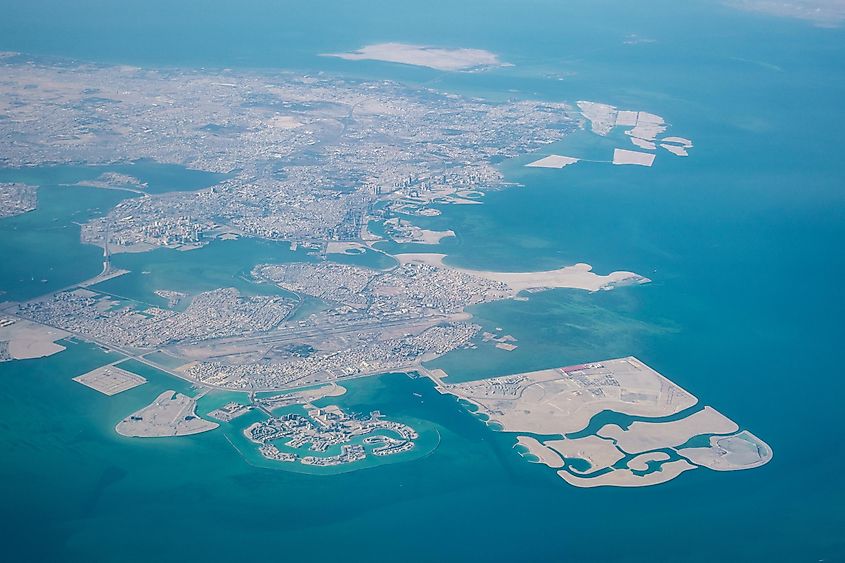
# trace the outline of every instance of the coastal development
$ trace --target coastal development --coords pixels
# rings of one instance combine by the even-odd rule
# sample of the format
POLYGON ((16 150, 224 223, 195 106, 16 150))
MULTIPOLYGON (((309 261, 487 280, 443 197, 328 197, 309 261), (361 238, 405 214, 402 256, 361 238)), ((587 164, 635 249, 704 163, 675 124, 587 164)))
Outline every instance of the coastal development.
POLYGON ((335 404, 320 408, 309 405, 306 416, 294 412, 253 424, 243 431, 248 439, 259 445, 259 450, 266 459, 284 462, 296 462, 306 465, 323 467, 355 463, 366 458, 368 453, 378 457, 389 456, 409 451, 415 447, 414 440, 420 436, 412 427, 383 419, 380 413, 375 411, 364 417, 349 415, 335 404), (339 448, 341 452, 331 455, 330 451, 339 448), (307 451, 309 455, 301 455, 301 451, 307 451))
POLYGON ((52 355, 66 349, 57 342, 71 334, 59 329, 23 319, 9 316, 0 316, 0 361, 6 361, 38 358, 52 355))
POLYGON ((219 424, 202 419, 195 414, 196 399, 173 391, 164 391, 151 404, 121 420, 115 428, 117 433, 124 436, 145 438, 185 436, 209 431, 217 428, 219 424))
MULTIPOLYGON (((40 357, 62 351, 61 338, 81 338, 190 382, 199 393, 194 397, 168 390, 115 426, 120 435, 137 437, 185 436, 210 431, 220 426, 196 414, 197 400, 211 390, 239 391, 245 396, 214 408, 207 416, 230 426, 241 416, 264 417, 241 431, 267 461, 330 468, 417 450, 420 433, 410 426, 385 419, 377 410, 364 417, 318 401, 344 394, 343 380, 395 372, 417 372, 430 377, 442 392, 475 404, 491 426, 514 434, 521 454, 554 469, 563 480, 576 486, 640 486, 661 483, 700 466, 722 471, 752 468, 770 461, 772 450, 758 438, 633 357, 454 384, 424 364, 463 347, 516 351, 518 340, 501 328, 491 333, 472 321, 471 307, 558 288, 597 292, 651 281, 631 271, 594 272, 588 263, 576 263, 545 271, 511 272, 473 270, 453 265, 443 252, 386 254, 383 243, 437 246, 457 232, 422 226, 449 205, 482 205, 485 194, 510 187, 495 162, 532 155, 528 167, 560 169, 581 162, 581 158, 538 152, 583 126, 604 137, 620 126, 636 150, 617 147, 608 163, 651 167, 658 152, 687 157, 692 141, 664 134, 669 126, 661 116, 583 100, 574 105, 532 100, 489 101, 392 83, 287 74, 165 70, 89 65, 48 65, 11 57, 0 60, 0 94, 10 100, 0 124, 0 166, 19 167, 83 162, 105 166, 144 159, 219 174, 217 183, 199 190, 158 192, 134 175, 111 171, 63 187, 69 191, 81 185, 125 192, 125 199, 81 225, 81 241, 103 248, 103 270, 99 276, 21 303, 0 303, 0 360, 40 357), (164 249, 188 251, 238 237, 280 241, 304 252, 295 263, 269 255, 238 273, 238 285, 195 292, 156 286, 147 298, 128 299, 98 288, 100 283, 128 273, 110 266, 113 254, 164 249), (590 427, 606 411, 635 418, 633 422, 590 427), (380 267, 360 265, 349 257, 378 256, 380 267)), ((401 44, 381 44, 331 56, 349 60, 370 59, 458 71, 474 71, 503 64, 491 53, 470 49, 452 50, 401 44)), ((147 381, 113 363, 73 379, 106 395, 122 393, 147 381)), ((35 187, 4 183, 0 187, 0 218, 35 209, 35 187)))
POLYGON ((709 406, 700 407, 695 397, 635 358, 624 358, 455 384, 443 383, 443 374, 432 373, 440 391, 460 398, 476 406, 489 423, 506 432, 560 437, 540 440, 528 435, 519 435, 516 443, 543 464, 557 470, 558 475, 568 483, 580 487, 613 486, 627 487, 652 485, 668 481, 699 466, 721 471, 750 469, 767 463, 772 457, 772 450, 767 444, 746 430, 740 431, 737 424, 709 406), (603 411, 635 418, 628 426, 608 422, 593 432, 590 424, 603 411))
MULTIPOLYGON (((638 150, 634 150, 618 147, 614 149, 610 160, 600 160, 592 162, 609 162, 615 165, 631 165, 649 167, 653 165, 657 156, 656 151, 661 148, 675 156, 686 157, 693 146, 692 141, 684 137, 672 136, 660 137, 669 127, 663 117, 645 111, 619 110, 616 106, 590 101, 578 101, 577 105, 582 117, 589 125, 592 132, 603 137, 610 135, 616 127, 627 128, 624 132, 628 139, 638 150)), ((552 154, 526 164, 527 167, 560 169, 583 160, 579 157, 552 154)))
POLYGON ((146 383, 146 379, 141 376, 125 370, 116 365, 112 365, 102 366, 75 378, 73 380, 108 396, 114 395, 146 383))
POLYGON ((0 219, 14 216, 29 212, 35 209, 37 205, 37 187, 16 183, 0 183, 0 219))

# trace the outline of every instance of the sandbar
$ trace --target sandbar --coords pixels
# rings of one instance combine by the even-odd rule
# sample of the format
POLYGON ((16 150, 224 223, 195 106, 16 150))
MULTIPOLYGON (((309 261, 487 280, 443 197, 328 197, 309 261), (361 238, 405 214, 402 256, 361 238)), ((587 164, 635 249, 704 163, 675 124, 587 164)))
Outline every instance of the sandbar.
POLYGON ((499 60, 497 55, 486 50, 466 48, 449 49, 430 46, 399 43, 379 43, 365 46, 355 51, 343 53, 328 53, 321 56, 335 57, 347 60, 373 60, 419 66, 445 71, 463 71, 485 67, 512 66, 499 60))

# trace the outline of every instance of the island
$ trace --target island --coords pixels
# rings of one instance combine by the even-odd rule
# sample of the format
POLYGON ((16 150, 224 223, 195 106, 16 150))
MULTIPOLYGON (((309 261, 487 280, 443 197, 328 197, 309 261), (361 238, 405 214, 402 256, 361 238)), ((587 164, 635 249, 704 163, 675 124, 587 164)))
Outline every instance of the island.
POLYGON ((428 372, 441 391, 475 406, 491 427, 503 432, 517 433, 517 443, 541 463, 556 470, 567 483, 580 487, 613 486, 621 487, 655 485, 673 479, 682 473, 700 467, 726 471, 759 467, 772 459, 772 450, 767 444, 746 430, 740 432, 737 424, 710 406, 699 406, 697 398, 634 357, 623 358, 460 383, 450 384, 444 373, 428 372), (597 429, 592 429, 595 420, 609 412, 634 418, 629 424, 605 424, 597 429), (709 446, 692 445, 699 438, 709 439, 709 446))
POLYGON ((73 380, 108 396, 115 395, 144 384, 148 381, 141 376, 123 369, 113 363, 109 365, 99 367, 84 374, 73 378, 73 380))
MULTIPOLYGON (((124 199, 81 224, 80 241, 102 248, 104 269, 97 276, 20 303, 0 303, 0 360, 40 357, 61 351, 60 339, 72 336, 157 368, 200 389, 244 392, 250 400, 228 401, 208 414, 228 426, 244 415, 264 417, 246 430, 263 460, 315 467, 337 467, 420 449, 417 430, 374 413, 362 416, 322 402, 343 393, 346 380, 397 372, 414 372, 430 377, 444 394, 474 403, 492 428, 513 434, 519 453, 558 472, 562 480, 581 487, 659 484, 700 466, 725 471, 759 467, 772 459, 771 449, 760 439, 633 357, 451 384, 425 364, 455 350, 484 346, 518 355, 516 339, 502 328, 486 332, 473 319, 473 307, 498 301, 529 299, 532 292, 563 288, 595 293, 651 281, 643 275, 622 269, 595 272, 587 262, 564 263, 545 271, 472 270, 451 262, 443 240, 461 235, 447 224, 428 228, 447 206, 482 206, 487 194, 512 188, 498 163, 519 161, 534 169, 567 167, 583 161, 578 155, 557 155, 549 146, 582 129, 637 149, 617 148, 602 163, 651 167, 658 153, 686 157, 694 145, 689 138, 665 134, 671 125, 659 114, 588 101, 490 100, 388 81, 258 71, 154 69, 9 58, 0 59, 7 118, 0 121, 0 164, 9 168, 86 164, 100 167, 93 177, 61 187, 72 191, 82 185, 113 190, 124 199), (169 284, 149 288, 149 297, 125 298, 98 285, 127 272, 112 267, 112 256, 128 252, 192 250, 237 239, 259 239, 295 254, 267 252, 237 274, 238 279, 189 292, 169 284), (214 174, 216 182, 201 189, 157 193, 139 175, 108 169, 141 159, 214 174), (389 253, 386 249, 403 245, 426 245, 437 252, 389 253)), ((379 60, 449 71, 476 71, 505 65, 494 52, 383 42, 332 56, 347 60, 379 60)), ((185 436, 219 427, 196 414, 196 399, 169 390, 115 426, 120 435, 142 437, 185 436)), ((144 382, 113 364, 77 377, 76 381, 108 395, 123 392, 144 382)), ((0 185, 0 215, 11 216, 35 208, 35 191, 27 185, 0 185)))
POLYGON ((380 43, 365 46, 356 51, 344 53, 329 53, 322 56, 335 57, 351 61, 360 60, 372 60, 427 67, 432 69, 444 71, 466 71, 501 66, 512 66, 506 63, 502 63, 495 54, 482 49, 462 48, 453 49, 422 45, 399 43, 380 43))
POLYGON ((174 391, 169 390, 162 393, 150 404, 120 421, 115 428, 116 432, 123 436, 144 438, 186 436, 206 432, 217 428, 219 424, 202 419, 195 413, 196 403, 195 399, 174 391))
POLYGON ((412 450, 419 435, 413 428, 401 423, 385 420, 377 410, 366 416, 353 416, 346 413, 337 404, 319 408, 309 404, 306 415, 291 413, 254 423, 244 430, 245 437, 259 445, 259 450, 264 458, 284 462, 296 462, 306 465, 325 467, 349 464, 364 460, 369 453, 378 457, 391 456, 412 450), (339 448, 340 452, 336 454, 328 453, 339 448))

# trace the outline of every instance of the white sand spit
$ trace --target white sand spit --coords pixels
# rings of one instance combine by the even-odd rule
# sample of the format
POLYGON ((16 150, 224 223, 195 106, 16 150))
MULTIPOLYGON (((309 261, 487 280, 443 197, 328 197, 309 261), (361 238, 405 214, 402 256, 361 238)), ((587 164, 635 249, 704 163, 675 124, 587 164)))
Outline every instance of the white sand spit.
POLYGON ((480 68, 490 67, 513 66, 499 60, 497 55, 486 50, 465 48, 449 49, 430 46, 399 43, 381 43, 366 46, 356 51, 344 53, 330 53, 322 55, 349 60, 374 60, 426 67, 438 70, 449 71, 463 71, 480 68))

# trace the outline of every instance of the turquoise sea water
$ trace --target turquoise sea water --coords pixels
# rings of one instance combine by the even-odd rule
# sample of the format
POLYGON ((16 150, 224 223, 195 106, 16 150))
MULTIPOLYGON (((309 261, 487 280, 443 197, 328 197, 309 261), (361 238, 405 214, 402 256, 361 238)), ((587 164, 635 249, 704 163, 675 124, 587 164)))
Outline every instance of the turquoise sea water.
MULTIPOLYGON (((528 302, 491 303, 473 311, 486 328, 501 326, 519 339, 517 351, 462 351, 437 361, 459 379, 634 354, 770 443, 775 459, 763 468, 730 474, 696 469, 665 485, 632 490, 571 488, 543 467, 528 463, 512 448, 513 437, 491 431, 454 401, 435 392, 427 381, 393 375, 366 381, 354 401, 392 415, 430 421, 442 437, 436 451, 423 459, 323 478, 253 467, 234 451, 221 432, 154 442, 123 439, 112 431, 115 422, 180 381, 164 378, 108 399, 69 379, 115 357, 82 343, 48 359, 0 364, 2 532, 9 560, 153 561, 245 558, 256 551, 269 560, 433 561, 478 559, 492 561, 839 561, 845 559, 845 490, 839 478, 845 457, 838 445, 843 374, 839 354, 844 308, 840 288, 845 272, 845 169, 835 150, 845 124, 845 33, 733 10, 715 2, 506 2, 372 2, 364 6, 335 1, 290 6, 274 2, 109 2, 36 1, 6 6, 0 26, 0 49, 125 64, 315 70, 405 81, 473 95, 599 101, 661 114, 673 125, 669 132, 694 139, 695 147, 687 160, 662 154, 650 170, 582 163, 562 170, 530 170, 505 162, 507 178, 526 185, 486 196, 483 205, 448 207, 424 226, 455 229, 458 238, 443 242, 452 262, 469 267, 521 270, 588 262, 601 273, 624 268, 648 276, 654 283, 591 295, 563 290, 530 295, 528 302), (480 74, 451 74, 373 62, 353 63, 314 56, 387 40, 490 49, 517 66, 480 74)), ((74 222, 109 209, 125 192, 41 190, 38 212, 0 222, 3 289, 16 298, 35 295, 99 273, 100 249, 76 245, 74 222), (46 253, 46 241, 55 241, 62 252, 46 253)), ((251 262, 284 255, 283 248, 233 241, 186 253, 164 252, 114 257, 135 272, 109 283, 136 298, 167 282, 176 290, 202 284, 191 268, 217 281, 235 279, 251 262), (221 258, 238 256, 239 261, 221 266, 221 258)), ((580 135, 564 140, 553 152, 590 151, 592 142, 580 135)))

